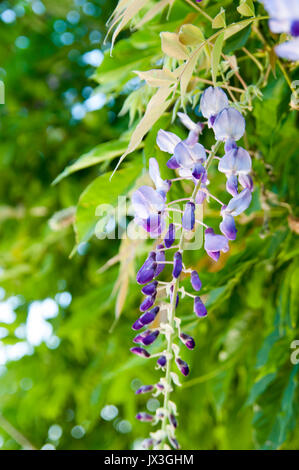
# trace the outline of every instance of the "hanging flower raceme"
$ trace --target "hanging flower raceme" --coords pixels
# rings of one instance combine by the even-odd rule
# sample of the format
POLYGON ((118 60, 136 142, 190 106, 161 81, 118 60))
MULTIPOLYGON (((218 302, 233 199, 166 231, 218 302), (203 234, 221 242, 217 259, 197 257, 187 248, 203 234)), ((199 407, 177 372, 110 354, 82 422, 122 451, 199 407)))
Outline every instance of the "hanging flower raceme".
POLYGON ((274 33, 287 33, 293 38, 276 46, 275 50, 278 56, 293 61, 299 61, 299 4, 298 0, 261 0, 270 17, 269 24, 270 30, 274 33))
POLYGON ((203 124, 194 122, 185 114, 180 113, 179 118, 189 131, 188 139, 182 140, 171 132, 160 130, 157 136, 157 144, 161 150, 170 154, 167 166, 177 172, 172 180, 162 180, 158 163, 153 157, 149 161, 149 173, 155 187, 143 186, 133 193, 132 200, 136 223, 141 226, 154 238, 158 238, 154 250, 150 252, 137 274, 137 282, 142 286, 141 290, 145 297, 140 306, 141 315, 135 320, 132 329, 138 332, 133 341, 136 345, 131 349, 132 353, 147 359, 156 358, 156 368, 166 374, 154 384, 144 385, 137 390, 136 394, 151 393, 156 397, 162 396, 163 403, 154 416, 142 411, 137 416, 138 420, 162 425, 159 430, 151 433, 150 439, 144 441, 145 448, 166 449, 170 447, 180 448, 175 436, 177 409, 169 397, 174 385, 181 385, 177 372, 186 377, 190 372, 189 366, 182 356, 180 344, 190 350, 195 349, 195 342, 192 336, 181 329, 181 319, 176 315, 185 296, 192 298, 194 315, 200 319, 206 317, 208 312, 199 293, 203 287, 197 270, 184 266, 184 240, 187 233, 196 229, 199 224, 204 228, 204 249, 210 258, 215 262, 219 259, 221 252, 226 253, 229 249, 229 241, 235 240, 237 233, 235 217, 247 209, 251 201, 252 181, 250 176, 251 160, 249 153, 237 144, 245 132, 245 120, 238 110, 230 106, 227 96, 221 88, 208 87, 203 94, 200 105, 203 116, 208 119, 207 125, 214 131, 216 142, 209 152, 197 141, 203 130, 203 124), (224 204, 208 190, 208 170, 223 142, 224 144, 224 156, 218 159, 218 170, 227 177, 226 187, 229 194, 229 200, 224 204), (219 221, 221 234, 211 227, 196 218, 196 208, 212 198, 219 202, 219 221), (188 180, 193 186, 193 192, 182 199, 176 201, 168 200, 170 186, 181 180, 188 180), (180 286, 181 279, 190 276, 190 289, 180 286), (185 202, 183 210, 174 208, 173 203, 185 202), (179 215, 179 221, 172 222, 171 216, 174 212, 179 215), (168 281, 159 279, 162 273, 169 276, 168 281), (172 268, 165 273, 168 264, 172 268))

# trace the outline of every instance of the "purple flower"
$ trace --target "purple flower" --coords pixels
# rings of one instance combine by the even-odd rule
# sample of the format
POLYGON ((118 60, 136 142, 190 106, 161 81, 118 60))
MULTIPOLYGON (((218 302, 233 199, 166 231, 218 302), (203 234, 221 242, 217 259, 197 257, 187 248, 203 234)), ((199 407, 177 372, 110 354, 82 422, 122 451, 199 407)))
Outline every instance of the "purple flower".
POLYGON ((154 236, 160 235, 163 230, 164 226, 164 220, 163 213, 165 206, 165 198, 160 194, 152 188, 148 186, 142 186, 137 190, 133 192, 132 199, 132 204, 135 214, 135 220, 136 224, 141 226, 149 233, 154 236))
POLYGON ((227 179, 226 186, 226 188, 227 192, 234 196, 238 195, 238 177, 234 174, 230 174, 227 179))
POLYGON ((163 131, 165 130, 160 129, 158 132, 156 141, 158 146, 161 150, 170 154, 174 154, 174 149, 175 147, 181 140, 177 135, 171 132, 163 131))
POLYGON ((167 361, 165 356, 163 355, 159 357, 157 361, 157 363, 161 368, 162 366, 162 368, 166 366, 167 361))
POLYGON ((150 357, 150 355, 144 348, 138 347, 134 347, 130 349, 131 352, 141 357, 148 358, 150 357))
POLYGON ((202 285, 201 281, 197 272, 197 271, 193 270, 191 274, 191 284, 194 290, 199 291, 201 289, 202 285))
POLYGON ((194 302, 194 311, 197 316, 201 318, 207 316, 207 311, 205 306, 202 301, 200 297, 195 297, 194 302))
POLYGON ((156 289, 158 285, 158 281, 154 281, 149 284, 148 284, 141 289, 141 292, 146 295, 152 295, 156 293, 156 289))
POLYGON ((182 255, 180 251, 179 251, 174 254, 174 259, 173 270, 172 274, 174 278, 178 278, 180 275, 183 267, 182 262, 182 255))
POLYGON ((152 344, 157 338, 159 335, 159 330, 153 330, 155 331, 149 330, 146 331, 136 336, 133 340, 133 342, 138 344, 139 343, 143 344, 144 346, 148 346, 152 344))
POLYGON ((156 277, 164 270, 165 266, 166 265, 162 263, 165 261, 165 251, 163 250, 164 246, 163 244, 159 244, 157 247, 156 257, 156 261, 159 262, 157 265, 155 272, 155 277, 156 277))
POLYGON ((220 172, 225 173, 227 177, 233 175, 248 174, 251 170, 251 158, 249 154, 246 150, 241 147, 237 147, 229 151, 219 160, 218 169, 220 172))
POLYGON ((176 160, 180 166, 180 170, 179 172, 181 176, 191 177, 193 171, 196 164, 200 163, 204 163, 206 159, 206 151, 202 144, 196 143, 192 146, 187 144, 186 141, 181 141, 175 148, 174 152, 174 156, 176 160), (180 171, 184 169, 186 171, 180 171))
POLYGON ((152 385, 145 385, 143 386, 142 386, 134 393, 138 394, 142 394, 150 392, 154 390, 154 386, 152 385))
POLYGON ((145 422, 149 422, 153 421, 153 416, 145 412, 140 412, 136 415, 136 419, 138 419, 140 421, 145 422))
POLYGON ((171 247, 175 240, 175 226, 172 222, 169 226, 167 233, 164 239, 164 243, 166 248, 167 248, 171 247))
POLYGON ((195 343, 194 339, 190 336, 184 333, 181 333, 180 336, 181 341, 185 344, 188 349, 193 350, 195 347, 195 343))
POLYGON ((159 311, 159 306, 157 306, 147 312, 144 313, 141 317, 136 320, 132 327, 134 331, 135 330, 138 330, 142 328, 144 326, 149 324, 153 322, 157 315, 159 311))
POLYGON ((217 114, 229 106, 228 98, 224 91, 218 87, 213 87, 211 86, 206 89, 202 95, 200 103, 200 108, 202 113, 204 117, 208 119, 208 124, 210 128, 213 124, 217 114))
POLYGON ((139 270, 136 277, 138 284, 145 284, 153 280, 153 279, 155 275, 155 271, 157 266, 156 261, 156 254, 155 252, 151 252, 143 265, 139 270))
POLYGON ((299 59, 299 40, 297 37, 296 39, 288 41, 285 42, 280 44, 275 47, 276 54, 280 57, 287 59, 291 61, 298 61, 299 59))
POLYGON ((205 230, 205 240, 204 247, 207 253, 210 257, 216 261, 217 261, 220 255, 220 251, 227 252, 229 249, 229 247, 227 239, 223 235, 219 235, 215 234, 213 228, 209 228, 205 230))
POLYGON ((190 131, 187 140, 186 138, 186 143, 189 145, 193 145, 198 142, 199 133, 200 134, 201 134, 203 130, 204 126, 202 123, 198 122, 199 123, 194 123, 187 114, 179 112, 177 114, 180 120, 185 127, 190 131))
POLYGON ((203 203, 206 198, 206 193, 203 191, 199 190, 196 195, 195 199, 195 203, 198 204, 203 204, 203 203))
POLYGON ((185 376, 187 376, 189 373, 189 367, 187 363, 180 358, 178 356, 175 361, 181 373, 185 376))
POLYGON ((156 159, 154 158, 150 158, 149 161, 149 174, 152 180, 155 185, 157 192, 162 195, 161 196, 165 198, 166 195, 170 188, 171 184, 172 183, 168 180, 163 180, 160 175, 160 172, 158 163, 156 159))
POLYGON ((143 312, 147 311, 149 309, 154 305, 155 299, 155 295, 150 295, 152 296, 147 296, 143 301, 140 306, 140 311, 143 312))
POLYGON ((189 231, 193 229, 194 228, 195 220, 195 204, 192 202, 187 202, 184 213, 182 219, 182 226, 184 229, 189 231))
MULTIPOLYGON (((263 0, 264 5, 270 16, 269 25, 272 32, 277 33, 288 33, 297 38, 299 35, 299 4, 297 0, 263 0)), ((275 47, 275 50, 278 56, 294 61, 299 60, 299 39, 292 40, 282 43, 275 47)))
POLYGON ((235 224, 234 218, 230 215, 225 213, 225 210, 222 214, 223 219, 221 223, 220 224, 220 229, 227 239, 231 240, 235 240, 236 239, 237 231, 235 224))
POLYGON ((216 140, 221 141, 231 140, 238 141, 243 135, 245 131, 245 119, 239 111, 231 107, 229 107, 222 110, 217 116, 213 125, 213 128, 215 135, 216 140))
POLYGON ((252 179, 250 175, 240 173, 238 178, 239 180, 240 185, 244 188, 248 188, 251 192, 253 189, 253 183, 252 179))
POLYGON ((236 196, 231 199, 226 207, 221 211, 225 213, 225 214, 229 214, 234 217, 239 215, 243 212, 249 207, 252 197, 252 195, 250 189, 246 188, 240 193, 236 196))

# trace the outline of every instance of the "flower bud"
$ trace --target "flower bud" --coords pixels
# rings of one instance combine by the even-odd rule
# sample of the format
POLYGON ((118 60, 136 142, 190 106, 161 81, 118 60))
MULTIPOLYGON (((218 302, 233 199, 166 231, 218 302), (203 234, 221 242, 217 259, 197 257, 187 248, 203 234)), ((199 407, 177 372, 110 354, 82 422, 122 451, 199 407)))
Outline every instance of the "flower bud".
POLYGON ((160 273, 164 270, 165 266, 166 265, 162 263, 165 261, 165 251, 163 250, 164 246, 163 244, 159 244, 157 247, 156 257, 157 265, 155 271, 155 277, 159 276, 160 273))
POLYGON ((153 421, 153 416, 145 412, 140 412, 136 415, 136 419, 138 419, 140 421, 145 422, 149 422, 153 421))
POLYGON ((178 278, 180 275, 183 268, 182 261, 182 255, 180 251, 179 251, 174 254, 174 261, 173 270, 172 274, 174 278, 178 278))
POLYGON ((202 301, 200 297, 195 297, 194 302, 194 310, 195 314, 199 317, 204 317, 207 315, 207 311, 205 306, 202 301))
POLYGON ((189 374, 189 367, 187 363, 180 358, 179 357, 175 360, 178 367, 178 368, 183 375, 186 376, 189 374))
POLYGON ((202 283, 197 272, 197 271, 193 270, 191 274, 191 284, 194 290, 199 291, 201 289, 202 285, 202 283))
POLYGON ((154 281, 149 284, 148 284, 141 289, 141 292, 146 295, 152 295, 156 294, 156 289, 158 285, 158 281, 154 281))
POLYGON ((195 204, 192 202, 187 202, 184 213, 182 219, 182 225, 185 230, 192 230, 194 226, 195 222, 195 204))
POLYGON ((136 277, 138 284, 145 284, 153 280, 155 274, 156 264, 156 254, 155 252, 151 252, 143 265, 139 270, 136 277))
POLYGON ((166 357, 163 355, 159 357, 157 361, 157 364, 162 367, 165 367, 167 362, 166 357))
POLYGON ((140 306, 140 311, 143 312, 147 311, 149 309, 154 305, 155 299, 155 295, 151 295, 153 296, 147 296, 143 301, 140 306))
POLYGON ((142 394, 150 392, 154 389, 154 386, 152 385, 145 385, 143 386, 142 386, 134 393, 138 394, 142 394))
POLYGON ((167 233, 164 239, 165 247, 167 248, 171 247, 175 240, 175 226, 172 222, 169 226, 167 233))
POLYGON ((130 349, 131 352, 141 357, 148 358, 150 357, 150 354, 144 348, 138 347, 134 347, 130 349))
POLYGON ((169 416, 169 420, 171 424, 174 428, 177 428, 177 421, 174 415, 174 414, 171 413, 169 416))
POLYGON ((195 343, 194 339, 190 336, 184 333, 181 333, 180 336, 180 338, 183 343, 188 349, 193 350, 195 347, 195 343))

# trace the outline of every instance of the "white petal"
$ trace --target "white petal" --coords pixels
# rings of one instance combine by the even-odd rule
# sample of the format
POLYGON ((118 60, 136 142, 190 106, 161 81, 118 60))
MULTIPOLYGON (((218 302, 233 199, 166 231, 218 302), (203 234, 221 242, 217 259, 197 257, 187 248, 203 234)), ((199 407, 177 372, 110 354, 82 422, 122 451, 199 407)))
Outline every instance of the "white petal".
POLYGON ((204 92, 201 98, 200 104, 200 108, 202 113, 204 117, 209 118, 217 114, 225 108, 229 106, 228 98, 224 91, 220 87, 215 87, 209 86, 204 92))
POLYGON ((178 136, 171 132, 165 131, 161 129, 158 132, 156 141, 159 148, 163 151, 168 153, 173 154, 175 146, 182 140, 178 137, 178 136))
POLYGON ((276 54, 280 57, 285 58, 292 61, 298 61, 299 59, 299 38, 296 38, 296 39, 282 43, 275 47, 276 54))

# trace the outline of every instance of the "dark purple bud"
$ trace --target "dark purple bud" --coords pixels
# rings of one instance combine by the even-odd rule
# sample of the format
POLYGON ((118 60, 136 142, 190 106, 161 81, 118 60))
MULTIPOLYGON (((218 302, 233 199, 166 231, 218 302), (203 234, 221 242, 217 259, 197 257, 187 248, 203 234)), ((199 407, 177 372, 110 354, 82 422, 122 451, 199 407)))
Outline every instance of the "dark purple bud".
POLYGON ((181 333, 180 336, 181 341, 183 342, 188 349, 193 350, 195 347, 195 343, 194 339, 190 336, 184 333, 181 333))
POLYGON ((212 251, 206 250, 208 255, 215 261, 219 261, 218 260, 220 256, 220 251, 212 251))
POLYGON ((295 19, 297 20, 293 20, 291 24, 290 31, 291 35, 294 37, 298 37, 299 35, 299 19, 295 19))
POLYGON ((164 385, 160 383, 157 383, 156 386, 159 390, 164 390, 164 385))
POLYGON ((141 289, 141 292, 146 295, 152 295, 156 294, 156 289, 158 285, 158 281, 154 281, 149 284, 148 284, 141 289))
POLYGON ((153 280, 155 274, 156 264, 156 254, 155 252, 151 252, 143 265, 139 270, 136 277, 138 284, 145 284, 153 280))
POLYGON ((149 309, 154 305, 155 299, 156 296, 154 295, 150 296, 147 296, 143 301, 140 306, 140 311, 143 312, 147 311, 149 309))
POLYGON ((145 422, 149 422, 153 421, 153 416, 145 412, 140 412, 136 415, 136 419, 138 419, 140 421, 145 422))
POLYGON ((191 284, 194 290, 199 291, 201 289, 202 285, 202 283, 197 272, 197 271, 193 270, 191 274, 191 284))
POLYGON ((162 367, 165 367, 167 362, 166 357, 163 355, 159 357, 157 361, 157 364, 162 367))
POLYGON ((253 183, 252 179, 250 175, 240 174, 239 177, 239 182, 243 188, 248 188, 251 192, 253 189, 253 183))
POLYGON ((159 276, 160 273, 164 270, 165 266, 166 265, 162 263, 165 261, 165 254, 164 249, 163 251, 164 246, 163 244, 159 244, 157 247, 156 257, 157 265, 155 271, 155 277, 159 276))
POLYGON ((213 127, 214 123, 216 119, 217 115, 212 115, 208 118, 209 126, 209 127, 213 127))
POLYGON ((143 386, 142 386, 134 393, 138 394, 142 394, 150 392, 154 389, 154 386, 152 385, 145 385, 143 386))
POLYGON ((178 278, 179 277, 181 273, 183 268, 182 261, 182 255, 180 251, 179 251, 174 254, 174 261, 173 270, 172 274, 174 278, 178 278))
POLYGON ((238 179, 236 175, 230 175, 227 180, 226 184, 226 188, 227 192, 231 194, 233 196, 237 196, 238 194, 238 179))
POLYGON ((140 335, 142 336, 142 341, 141 341, 144 346, 148 346, 152 344, 157 338, 159 335, 159 330, 152 331, 150 330, 146 332, 145 331, 144 335, 140 335))
POLYGON ((150 355, 144 348, 138 347, 134 347, 130 349, 131 352, 141 357, 148 358, 150 357, 150 355))
POLYGON ((175 226, 172 222, 169 226, 167 233, 164 240, 165 246, 167 248, 171 247, 175 240, 175 226))
POLYGON ((199 317, 204 317, 207 315, 207 311, 205 306, 200 297, 195 297, 194 302, 194 310, 195 314, 199 317))
POLYGON ((144 326, 152 322, 156 317, 159 311, 159 307, 157 306, 145 313, 139 318, 140 323, 144 326))
POLYGON ((132 326, 133 331, 134 330, 138 330, 141 329, 144 325, 141 323, 139 319, 137 319, 132 326))
POLYGON ((174 428, 177 428, 177 421, 174 415, 172 414, 169 415, 169 420, 171 424, 174 428))
MULTIPOLYGON (((169 441, 172 446, 177 450, 180 448, 178 441, 174 438, 170 436, 168 436, 169 441)), ((202 0, 197 0, 197 2, 201 1, 202 0)))
POLYGON ((237 149, 237 145, 235 141, 232 139, 228 139, 225 143, 224 147, 225 149, 225 153, 227 153, 232 150, 235 149, 237 149))
MULTIPOLYGON (((172 303, 173 291, 174 289, 173 284, 170 289, 170 300, 172 303)), ((178 292, 176 298, 176 303, 175 307, 176 309, 179 303, 179 297, 178 292)))
POLYGON ((195 222, 195 204, 192 202, 187 202, 184 213, 182 219, 182 225, 185 230, 192 230, 194 226, 195 222))
POLYGON ((204 201, 206 197, 206 193, 203 191, 199 190, 196 195, 195 199, 195 203, 198 204, 202 204, 204 201))
POLYGON ((197 180, 201 179, 202 183, 206 182, 207 178, 206 171, 202 164, 200 163, 196 163, 198 164, 195 164, 192 172, 192 176, 197 180))
POLYGON ((189 367, 187 363, 181 359, 180 358, 176 358, 176 363, 178 367, 178 368, 183 375, 186 376, 189 374, 189 367))
POLYGON ((176 156, 172 156, 167 162, 166 164, 168 168, 172 169, 176 169, 180 167, 180 166, 175 157, 176 156))

